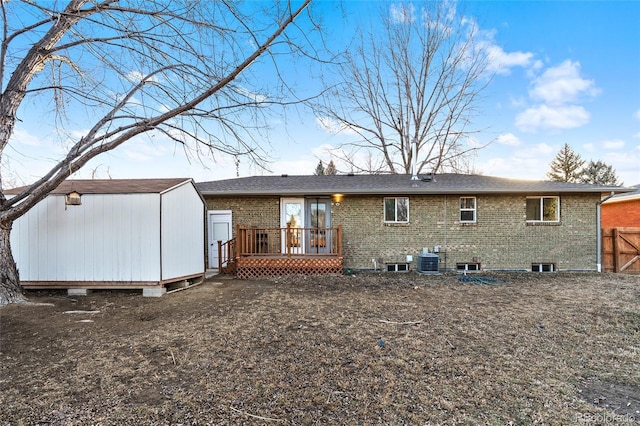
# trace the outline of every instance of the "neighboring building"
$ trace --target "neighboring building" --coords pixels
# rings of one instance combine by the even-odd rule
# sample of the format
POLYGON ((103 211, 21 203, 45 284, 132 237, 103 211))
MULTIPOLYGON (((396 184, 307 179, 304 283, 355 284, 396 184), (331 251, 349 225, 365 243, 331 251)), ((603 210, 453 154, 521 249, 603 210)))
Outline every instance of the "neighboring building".
POLYGON ((240 260, 238 276, 254 277, 276 273, 294 272, 301 265, 304 273, 324 268, 330 272, 336 267, 309 263, 324 258, 339 259, 344 269, 413 270, 520 270, 553 271, 560 270, 597 271, 599 262, 597 210, 603 195, 629 190, 617 187, 544 181, 525 181, 475 175, 443 174, 421 176, 417 179, 404 175, 262 176, 197 183, 198 188, 207 202, 209 227, 209 263, 211 268, 218 264, 217 241, 234 238, 239 250, 229 250, 231 261, 240 260), (290 259, 288 264, 281 263, 283 258, 290 259))
POLYGON ((601 218, 601 224, 603 228, 635 227, 640 228, 640 185, 633 186, 636 190, 632 192, 617 194, 602 203, 601 218))
MULTIPOLYGON (((205 205, 192 180, 184 178, 177 179, 67 180, 42 201, 15 222, 11 234, 12 248, 23 288, 64 288, 80 293, 97 288, 142 289, 145 295, 162 295, 166 284, 198 278, 205 274, 205 205)), ((19 193, 21 188, 5 191, 9 196, 19 193)))

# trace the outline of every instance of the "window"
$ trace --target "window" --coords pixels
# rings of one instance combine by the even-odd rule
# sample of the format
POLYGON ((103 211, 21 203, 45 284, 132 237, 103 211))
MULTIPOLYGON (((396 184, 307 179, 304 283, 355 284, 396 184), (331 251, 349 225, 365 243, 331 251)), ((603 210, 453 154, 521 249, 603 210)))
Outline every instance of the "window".
POLYGON ((480 264, 478 263, 457 263, 455 268, 459 271, 480 271, 481 269, 480 264))
POLYGON ((554 272, 555 270, 555 264, 551 263, 533 263, 532 266, 532 272, 554 272))
POLYGON ((460 222, 476 222, 476 197, 461 197, 460 200, 460 217, 459 215, 460 222))
POLYGON ((408 272, 409 268, 408 264, 404 263, 400 263, 396 264, 386 264, 386 271, 389 272, 408 272))
POLYGON ((555 196, 544 196, 542 197, 528 197, 526 200, 526 220, 532 222, 555 222, 559 221, 559 197, 555 196))
POLYGON ((406 197, 400 197, 396 198, 384 198, 384 221, 391 223, 407 223, 409 220, 409 199, 406 197))

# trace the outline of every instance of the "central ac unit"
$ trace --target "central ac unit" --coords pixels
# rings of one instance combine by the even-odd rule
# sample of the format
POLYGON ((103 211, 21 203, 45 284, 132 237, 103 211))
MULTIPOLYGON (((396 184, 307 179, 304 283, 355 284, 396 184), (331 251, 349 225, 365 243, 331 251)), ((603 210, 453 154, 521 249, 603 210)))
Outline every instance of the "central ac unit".
POLYGON ((435 254, 429 253, 424 253, 419 255, 418 260, 418 273, 439 273, 439 256, 435 254))

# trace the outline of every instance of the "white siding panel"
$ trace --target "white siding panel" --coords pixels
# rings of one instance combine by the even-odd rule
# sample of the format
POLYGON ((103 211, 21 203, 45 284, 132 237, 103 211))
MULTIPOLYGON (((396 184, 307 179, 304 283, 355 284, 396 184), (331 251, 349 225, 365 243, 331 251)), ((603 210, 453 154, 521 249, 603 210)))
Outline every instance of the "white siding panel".
POLYGON ((11 237, 12 250, 20 272, 21 279, 27 281, 160 281, 160 194, 84 194, 80 206, 65 206, 64 196, 51 195, 39 203, 26 214, 15 222, 11 237))
POLYGON ((205 218, 204 213, 204 204, 193 184, 187 183, 162 194, 162 226, 161 230, 162 240, 162 279, 167 280, 179 277, 203 273, 205 268, 204 240, 205 236, 204 225, 205 218))
POLYGON ((110 281, 160 281, 160 239, 158 231, 160 225, 159 214, 159 194, 111 194, 104 196, 103 225, 100 230, 104 252, 102 253, 104 270, 103 274, 110 281))

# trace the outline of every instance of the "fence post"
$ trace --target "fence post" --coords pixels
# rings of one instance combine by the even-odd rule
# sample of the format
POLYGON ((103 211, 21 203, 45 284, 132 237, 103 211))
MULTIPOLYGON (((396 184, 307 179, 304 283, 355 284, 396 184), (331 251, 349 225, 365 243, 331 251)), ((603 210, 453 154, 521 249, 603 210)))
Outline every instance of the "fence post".
POLYGON ((612 237, 613 259, 613 271, 616 273, 620 272, 620 258, 618 250, 618 229, 613 227, 612 232, 612 237))

